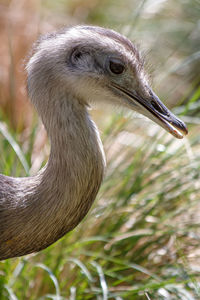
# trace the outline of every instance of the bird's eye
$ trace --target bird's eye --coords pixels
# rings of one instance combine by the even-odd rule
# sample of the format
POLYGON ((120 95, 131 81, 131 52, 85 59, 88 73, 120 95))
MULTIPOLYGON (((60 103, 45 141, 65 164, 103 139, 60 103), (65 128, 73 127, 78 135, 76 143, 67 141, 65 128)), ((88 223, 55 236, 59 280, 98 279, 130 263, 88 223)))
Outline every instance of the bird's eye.
POLYGON ((109 61, 109 68, 112 73, 117 74, 122 74, 125 68, 124 64, 119 60, 115 59, 113 59, 109 61))

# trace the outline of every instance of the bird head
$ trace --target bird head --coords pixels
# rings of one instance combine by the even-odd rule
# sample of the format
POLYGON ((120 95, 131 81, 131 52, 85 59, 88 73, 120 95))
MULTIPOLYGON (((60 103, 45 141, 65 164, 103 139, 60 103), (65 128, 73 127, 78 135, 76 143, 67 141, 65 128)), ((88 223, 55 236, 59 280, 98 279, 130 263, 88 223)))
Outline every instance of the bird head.
POLYGON ((151 88, 149 84, 145 73, 143 60, 139 52, 133 43, 128 39, 122 35, 112 30, 93 26, 76 26, 64 30, 58 33, 48 35, 40 40, 35 49, 35 53, 30 60, 27 66, 28 74, 28 87, 31 98, 34 98, 36 91, 42 91, 41 84, 48 92, 58 88, 73 96, 70 98, 78 99, 82 104, 87 104, 94 101, 100 103, 108 102, 121 105, 140 113, 157 123, 167 131, 177 138, 182 138, 187 132, 187 126, 171 112, 161 101, 151 88), (37 79, 37 86, 31 87, 34 83, 34 78, 40 75, 40 83, 37 79))

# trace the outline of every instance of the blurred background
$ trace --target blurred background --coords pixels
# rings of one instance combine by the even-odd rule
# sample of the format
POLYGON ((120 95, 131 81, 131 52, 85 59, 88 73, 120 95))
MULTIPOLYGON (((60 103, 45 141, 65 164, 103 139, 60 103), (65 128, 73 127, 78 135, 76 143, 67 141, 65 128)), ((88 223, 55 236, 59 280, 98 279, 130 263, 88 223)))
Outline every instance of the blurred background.
POLYGON ((154 90, 164 103, 188 125, 190 135, 182 140, 176 140, 150 121, 138 115, 126 112, 95 109, 91 113, 101 132, 107 159, 107 170, 104 182, 97 198, 89 214, 77 228, 55 244, 40 253, 0 262, 0 299, 99 299, 148 299, 200 299, 200 133, 200 0, 194 0, 84 0, 42 0, 0 0, 0 172, 11 176, 22 176, 34 174, 47 162, 49 151, 48 140, 44 129, 31 104, 27 101, 25 63, 32 46, 40 35, 67 26, 79 24, 92 24, 115 29, 130 38, 139 48, 145 58, 146 69, 154 90))

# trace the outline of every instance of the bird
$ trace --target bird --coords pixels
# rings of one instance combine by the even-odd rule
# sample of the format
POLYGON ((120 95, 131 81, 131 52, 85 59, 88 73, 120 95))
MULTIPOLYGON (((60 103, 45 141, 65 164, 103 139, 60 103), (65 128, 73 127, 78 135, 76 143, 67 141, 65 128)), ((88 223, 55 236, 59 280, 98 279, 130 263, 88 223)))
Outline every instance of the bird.
POLYGON ((104 152, 99 132, 89 113, 89 109, 95 102, 103 106, 108 103, 118 107, 125 107, 144 115, 162 127, 176 138, 181 138, 188 133, 186 125, 167 108, 153 91, 148 81, 144 66, 144 59, 135 45, 126 37, 111 29, 89 25, 77 25, 69 27, 41 36, 33 47, 26 64, 28 96, 40 117, 47 132, 50 142, 50 153, 46 165, 34 176, 16 178, 0 174, 0 260, 22 256, 45 249, 77 226, 88 212, 95 199, 103 179, 106 165, 104 152))

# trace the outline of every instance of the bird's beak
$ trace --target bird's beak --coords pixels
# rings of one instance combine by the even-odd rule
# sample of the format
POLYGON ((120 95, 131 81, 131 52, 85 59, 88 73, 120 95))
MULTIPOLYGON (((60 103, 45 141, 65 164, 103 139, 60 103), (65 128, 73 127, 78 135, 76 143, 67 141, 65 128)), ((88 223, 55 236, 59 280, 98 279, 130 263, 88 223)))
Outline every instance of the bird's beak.
POLYGON ((155 93, 150 90, 150 95, 147 100, 143 98, 145 97, 142 97, 135 92, 132 92, 119 86, 115 84, 111 84, 113 88, 118 90, 120 93, 125 95, 127 97, 125 97, 128 102, 129 107, 133 106, 133 109, 146 116, 153 121, 158 124, 175 137, 180 139, 184 137, 183 136, 187 134, 188 132, 186 125, 169 110, 167 108, 155 94, 155 93))

